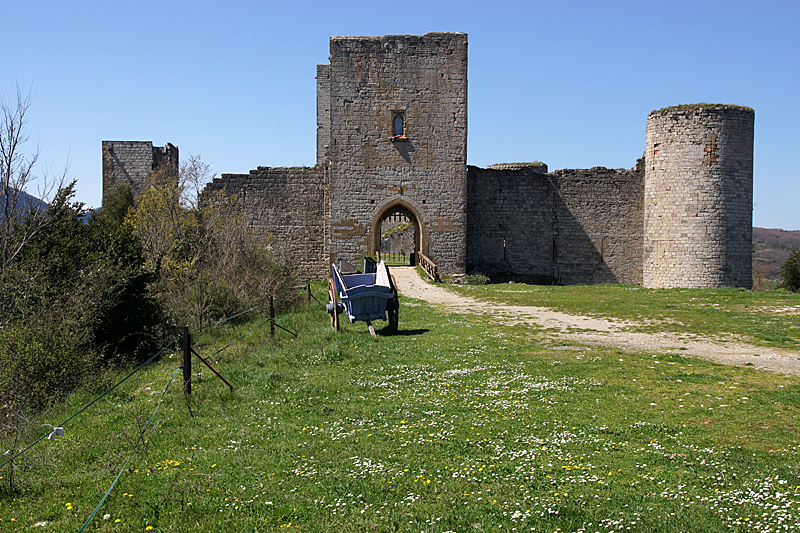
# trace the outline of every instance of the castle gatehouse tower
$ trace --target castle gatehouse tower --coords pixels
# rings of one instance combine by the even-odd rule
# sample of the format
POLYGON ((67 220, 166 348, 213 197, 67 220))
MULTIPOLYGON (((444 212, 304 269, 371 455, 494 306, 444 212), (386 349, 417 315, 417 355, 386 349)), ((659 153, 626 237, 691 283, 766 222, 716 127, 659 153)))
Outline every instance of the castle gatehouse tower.
POLYGON ((466 252, 467 35, 459 33, 430 33, 420 36, 401 35, 378 37, 331 37, 330 42, 330 64, 317 67, 318 108, 318 162, 327 168, 326 177, 329 211, 328 241, 330 262, 341 260, 355 261, 379 251, 382 222, 392 216, 405 216, 414 228, 415 248, 432 258, 443 272, 464 272, 466 252))
POLYGON ((750 288, 752 283, 752 232, 754 111, 747 107, 712 104, 697 104, 665 108, 649 113, 646 127, 643 286, 651 288, 676 287, 696 288, 729 286, 750 288))

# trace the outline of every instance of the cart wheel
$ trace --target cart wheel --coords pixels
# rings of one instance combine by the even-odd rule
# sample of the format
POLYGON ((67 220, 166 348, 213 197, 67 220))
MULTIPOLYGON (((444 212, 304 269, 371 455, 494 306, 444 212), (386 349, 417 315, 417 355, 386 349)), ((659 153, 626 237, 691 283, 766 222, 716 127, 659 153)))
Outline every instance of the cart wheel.
POLYGON ((392 309, 388 309, 387 307, 388 323, 391 330, 396 331, 398 328, 399 316, 398 318, 399 310, 398 308, 392 309))
POLYGON ((335 331, 339 331, 340 329, 338 306, 337 295, 334 281, 332 278, 328 280, 328 300, 329 302, 328 307, 331 318, 331 326, 335 331))
POLYGON ((397 331, 399 322, 399 293, 396 287, 396 283, 393 275, 391 275, 391 280, 392 288, 395 294, 394 298, 393 298, 387 302, 387 316, 390 329, 397 331))

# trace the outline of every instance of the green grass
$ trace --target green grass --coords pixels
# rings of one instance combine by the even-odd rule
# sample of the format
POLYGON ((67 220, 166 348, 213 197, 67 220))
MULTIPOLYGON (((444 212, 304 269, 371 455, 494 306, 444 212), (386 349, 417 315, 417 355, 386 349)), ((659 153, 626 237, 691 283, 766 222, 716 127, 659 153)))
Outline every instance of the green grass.
MULTIPOLYGON (((300 334, 297 340, 281 334, 273 342, 266 328, 215 357, 214 365, 236 388, 233 394, 212 374, 198 364, 189 401, 174 382, 141 446, 134 448, 138 431, 149 417, 181 358, 174 352, 126 383, 67 426, 65 437, 40 443, 18 461, 13 490, 9 487, 9 469, 0 470, 0 531, 78 531, 128 458, 132 460, 87 531, 307 531, 645 531, 784 531, 800 522, 800 471, 798 464, 800 417, 800 380, 688 358, 569 344, 545 347, 530 327, 493 324, 487 317, 446 314, 419 301, 401 299, 399 334, 390 335, 376 322, 379 338, 374 342, 361 322, 334 333, 320 305, 282 316, 279 323, 300 334)), ((23 441, 30 442, 44 431, 40 423, 58 423, 93 398, 96 391, 76 394, 33 421, 23 441)), ((261 323, 256 318, 196 339, 199 353, 206 355, 261 323)), ((581 300, 556 294, 585 291, 584 300, 597 297, 592 288, 557 288, 547 295, 550 300, 581 300)), ((731 296, 720 305, 739 305, 738 291, 696 291, 695 297, 731 296)), ((641 294, 620 287, 618 308, 635 307, 641 294)), ((315 286, 317 298, 324 299, 324 286, 315 286)), ((519 293, 501 292, 494 295, 505 299, 519 293)))
POLYGON ((628 319, 642 323, 638 331, 667 331, 696 334, 727 340, 732 335, 742 336, 745 340, 758 344, 800 350, 800 294, 783 291, 752 291, 731 288, 717 289, 646 289, 641 287, 618 285, 568 286, 564 287, 517 284, 479 286, 447 286, 460 293, 478 298, 515 305, 529 305, 556 309, 567 313, 628 319))

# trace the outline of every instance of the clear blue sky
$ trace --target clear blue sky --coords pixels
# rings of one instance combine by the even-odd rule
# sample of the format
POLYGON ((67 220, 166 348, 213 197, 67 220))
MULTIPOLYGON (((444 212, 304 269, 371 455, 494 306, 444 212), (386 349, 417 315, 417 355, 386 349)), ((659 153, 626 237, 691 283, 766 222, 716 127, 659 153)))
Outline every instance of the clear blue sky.
POLYGON ((32 144, 38 142, 48 163, 57 171, 69 158, 71 178, 78 180, 77 199, 93 207, 101 202, 101 140, 150 140, 160 147, 169 141, 180 148, 182 158, 198 153, 217 173, 242 173, 256 167, 313 165, 315 161, 315 65, 327 62, 330 35, 420 34, 431 31, 453 31, 469 33, 469 121, 468 162, 473 165, 540 160, 551 168, 631 167, 644 151, 646 117, 649 111, 676 104, 704 102, 746 105, 755 108, 754 226, 800 229, 800 164, 793 158, 800 150, 800 2, 677 1, 585 2, 528 1, 502 2, 373 1, 187 2, 55 2, 0 0, 0 93, 13 94, 17 82, 24 90, 32 86, 35 99, 28 117, 32 144))

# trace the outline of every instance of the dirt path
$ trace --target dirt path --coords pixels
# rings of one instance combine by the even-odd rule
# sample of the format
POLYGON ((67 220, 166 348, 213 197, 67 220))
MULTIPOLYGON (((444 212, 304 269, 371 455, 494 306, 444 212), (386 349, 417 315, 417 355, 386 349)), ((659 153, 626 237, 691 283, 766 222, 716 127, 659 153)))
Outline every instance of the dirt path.
POLYGON ((481 301, 454 293, 443 287, 427 283, 421 279, 413 267, 393 267, 392 272, 395 277, 401 295, 422 300, 445 307, 449 311, 461 313, 486 313, 506 323, 530 323, 545 328, 555 337, 580 343, 615 347, 631 351, 638 350, 703 357, 719 363, 744 366, 785 374, 800 375, 800 352, 756 346, 736 340, 708 340, 696 335, 669 333, 646 333, 626 331, 626 329, 642 325, 635 322, 567 314, 540 307, 502 305, 481 301))

